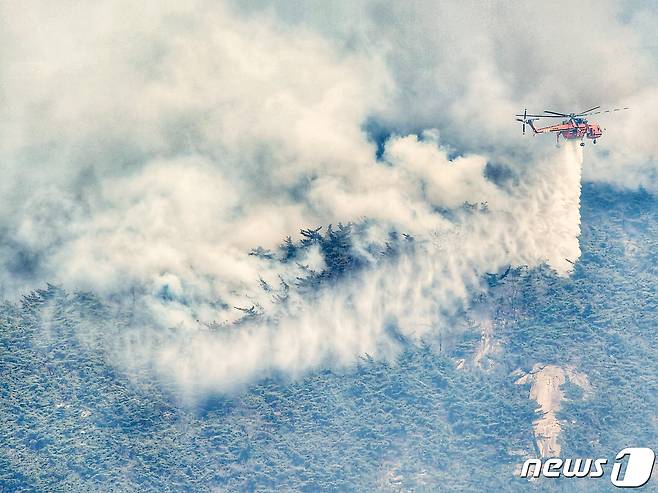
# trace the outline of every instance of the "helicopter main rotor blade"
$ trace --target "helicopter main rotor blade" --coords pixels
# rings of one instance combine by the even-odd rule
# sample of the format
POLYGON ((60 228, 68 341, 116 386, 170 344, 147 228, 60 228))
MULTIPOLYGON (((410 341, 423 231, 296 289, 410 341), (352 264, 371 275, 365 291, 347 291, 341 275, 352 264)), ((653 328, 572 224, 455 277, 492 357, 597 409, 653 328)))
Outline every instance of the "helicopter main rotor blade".
POLYGON ((576 116, 580 116, 585 115, 585 114, 597 109, 601 107, 600 106, 596 106, 596 107, 591 108, 587 110, 581 112, 576 115, 576 116))
POLYGON ((629 107, 625 107, 621 108, 618 108, 606 110, 599 111, 585 115, 587 116, 600 114, 609 113, 620 111, 622 111, 630 109, 629 107))
POLYGON ((514 116, 523 117, 544 118, 559 118, 568 117, 568 115, 563 116, 561 115, 557 116, 557 115, 534 114, 529 114, 525 115, 521 114, 518 114, 514 116))
POLYGON ((557 115, 561 117, 569 117, 570 115, 562 113, 546 110, 545 109, 545 113, 548 113, 553 115, 557 115))

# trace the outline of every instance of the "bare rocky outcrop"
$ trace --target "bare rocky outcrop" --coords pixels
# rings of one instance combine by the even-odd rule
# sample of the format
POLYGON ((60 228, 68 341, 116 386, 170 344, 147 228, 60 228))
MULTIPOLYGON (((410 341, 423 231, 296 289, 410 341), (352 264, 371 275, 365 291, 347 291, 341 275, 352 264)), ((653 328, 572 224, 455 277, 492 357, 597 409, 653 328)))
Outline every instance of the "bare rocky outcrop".
POLYGON ((564 368, 554 365, 547 365, 535 364, 532 371, 525 374, 519 370, 514 374, 521 375, 515 383, 520 384, 531 384, 529 398, 535 400, 539 406, 538 411, 542 413, 542 417, 533 422, 536 444, 542 457, 560 457, 561 447, 559 441, 561 426, 556 414, 560 408, 564 395, 561 386, 568 380, 585 391, 589 391, 589 383, 586 376, 577 372, 572 368, 564 368))

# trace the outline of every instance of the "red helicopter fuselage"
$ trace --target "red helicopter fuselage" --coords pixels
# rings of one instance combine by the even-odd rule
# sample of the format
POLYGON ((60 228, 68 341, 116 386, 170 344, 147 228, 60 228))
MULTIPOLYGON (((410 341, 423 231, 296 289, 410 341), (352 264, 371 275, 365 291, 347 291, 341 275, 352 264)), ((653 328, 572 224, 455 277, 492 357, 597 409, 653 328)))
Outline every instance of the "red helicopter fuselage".
POLYGON ((559 124, 537 128, 530 119, 528 122, 534 133, 556 133, 565 139, 581 139, 586 138, 594 140, 601 137, 603 133, 600 125, 594 123, 590 124, 584 119, 577 119, 566 120, 559 124))

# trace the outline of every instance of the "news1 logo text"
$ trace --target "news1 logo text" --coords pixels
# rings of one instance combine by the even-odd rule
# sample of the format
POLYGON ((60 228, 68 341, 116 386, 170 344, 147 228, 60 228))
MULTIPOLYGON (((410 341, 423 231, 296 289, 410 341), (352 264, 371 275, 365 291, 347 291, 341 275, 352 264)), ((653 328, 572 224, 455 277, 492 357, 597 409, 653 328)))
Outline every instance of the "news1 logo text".
MULTIPOLYGON (((589 458, 583 459, 574 459, 550 458, 545 460, 539 459, 529 459, 524 462, 521 469, 521 477, 526 478, 557 478, 561 477, 570 478, 601 478, 607 470, 609 460, 604 458, 594 459, 589 458)), ((620 488, 639 488, 648 483, 651 477, 655 461, 655 452, 649 448, 633 447, 635 448, 625 448, 616 455, 615 460, 611 465, 610 479, 613 485, 620 488)))

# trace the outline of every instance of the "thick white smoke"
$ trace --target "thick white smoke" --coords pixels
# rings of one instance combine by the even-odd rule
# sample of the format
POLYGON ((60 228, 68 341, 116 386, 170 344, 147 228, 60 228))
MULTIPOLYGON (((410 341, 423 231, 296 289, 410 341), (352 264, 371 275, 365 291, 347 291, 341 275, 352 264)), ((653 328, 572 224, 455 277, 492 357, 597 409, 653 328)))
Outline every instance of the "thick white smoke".
MULTIPOLYGON (((363 354, 391 358, 400 349, 400 337, 417 342, 424 337, 455 331, 444 318, 467 304, 474 290, 481 289, 482 274, 508 266, 549 264, 558 274, 567 275, 580 254, 578 239, 580 228, 579 202, 582 150, 577 144, 568 143, 543 162, 539 163, 532 174, 511 193, 505 193, 493 186, 483 194, 479 187, 476 194, 489 200, 478 208, 450 221, 433 213, 431 223, 417 239, 412 249, 391 260, 378 263, 356 277, 351 277, 311 295, 293 294, 283 306, 269 306, 272 317, 267 323, 257 321, 220 331, 201 328, 171 332, 163 339, 156 336, 148 343, 154 346, 145 356, 164 374, 174 379, 184 390, 224 390, 272 373, 297 375, 322 365, 347 365, 363 354)), ((385 155, 395 163, 390 172, 422 165, 423 186, 428 195, 458 180, 466 190, 483 180, 484 162, 479 156, 450 163, 434 141, 417 142, 416 138, 408 137, 390 141, 385 155), (440 173, 442 165, 456 168, 446 173, 440 173)), ((144 358, 142 337, 137 347, 129 347, 131 361, 144 358)), ((290 281, 289 273, 279 271, 278 275, 290 281)))
MULTIPOLYGON (((579 203, 582 148, 568 144, 547 150, 542 139, 523 139, 509 121, 522 100, 543 102, 559 91, 540 81, 526 86, 524 67, 506 75, 513 62, 496 57, 501 38, 482 25, 476 43, 449 22, 440 34, 414 20, 432 6, 419 3, 397 21, 377 3, 358 17, 348 5, 333 7, 336 20, 353 20, 320 27, 318 21, 261 11, 237 12, 223 5, 198 2, 191 6, 115 2, 105 7, 29 2, 20 6, 2 5, 0 157, 3 166, 0 184, 0 261, 3 265, 0 290, 6 298, 52 281, 73 289, 88 289, 114 300, 133 300, 143 313, 111 353, 125 364, 153 363, 185 389, 222 390, 273 372, 296 374, 324 364, 347 364, 363 353, 386 357, 396 354, 400 335, 412 339, 451 330, 444 318, 462 305, 480 285, 483 273, 511 266, 548 264, 559 274, 567 274, 579 255, 579 203), (291 293, 288 303, 278 304, 259 287, 259 278, 275 287, 281 279, 292 283, 306 268, 322 270, 323 259, 316 249, 289 266, 248 254, 255 247, 273 248, 300 228, 368 219, 370 242, 382 245, 391 230, 414 235, 415 247, 393 261, 373 261, 371 267, 313 295, 291 293), (382 156, 364 129, 374 119, 399 132, 386 140, 382 156), (235 307, 261 306, 269 321, 229 325, 243 314, 235 307), (495 183, 486 177, 489 162, 509 168, 514 179, 495 183), (458 45, 468 54, 468 71, 454 53, 458 45), (492 115, 480 115, 479 101, 486 103, 492 115), (221 330, 208 329, 210 322, 226 323, 221 330)), ((636 158, 644 163, 630 184, 649 186, 654 147, 648 140, 636 155, 623 154, 630 167, 636 158)), ((645 81, 651 67, 627 82, 617 72, 609 87, 626 98, 645 81)), ((469 19, 470 8, 453 5, 441 15, 469 19)), ((602 176, 619 183, 611 167, 601 161, 602 176)), ((556 63, 542 43, 538 49, 549 62, 556 63)), ((623 39, 624 28, 617 26, 611 32, 623 39)), ((581 83, 572 75, 567 88, 581 83)), ((620 145, 610 153, 625 153, 620 145)))
POLYGON ((321 0, 303 2, 277 2, 275 7, 263 0, 233 2, 249 12, 274 10, 281 21, 293 26, 310 26, 333 40, 344 49, 384 56, 397 90, 376 115, 399 132, 408 133, 421 128, 437 128, 448 142, 475 152, 483 152, 492 159, 508 159, 519 152, 518 129, 509 120, 509 115, 527 109, 540 112, 545 109, 569 112, 583 110, 599 104, 606 108, 629 106, 631 111, 594 117, 606 130, 600 145, 589 151, 584 171, 585 180, 610 182, 634 188, 643 187, 654 192, 658 189, 658 144, 651 130, 658 125, 658 114, 654 110, 658 97, 658 10, 653 1, 587 0, 570 5, 567 13, 563 5, 553 2, 439 2, 433 1, 393 2, 374 0, 359 2, 333 2, 328 9, 321 0), (578 50, 568 40, 579 39, 578 50))

